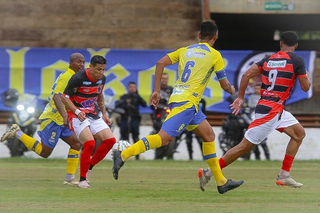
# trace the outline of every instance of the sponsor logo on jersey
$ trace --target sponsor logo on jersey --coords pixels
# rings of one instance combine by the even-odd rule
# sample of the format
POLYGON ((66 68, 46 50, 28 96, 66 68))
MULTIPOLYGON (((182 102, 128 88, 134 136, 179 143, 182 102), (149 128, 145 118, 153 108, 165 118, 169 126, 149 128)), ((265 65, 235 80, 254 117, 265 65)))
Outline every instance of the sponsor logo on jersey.
POLYGON ((83 81, 83 85, 89 85, 93 83, 89 81, 83 81))
POLYGON ((269 62, 268 60, 267 67, 270 68, 275 68, 279 67, 283 68, 286 67, 286 62, 288 61, 284 60, 278 61, 274 61, 270 60, 269 62))
POLYGON ((97 81, 97 84, 102 84, 102 80, 100 79, 101 80, 97 81))

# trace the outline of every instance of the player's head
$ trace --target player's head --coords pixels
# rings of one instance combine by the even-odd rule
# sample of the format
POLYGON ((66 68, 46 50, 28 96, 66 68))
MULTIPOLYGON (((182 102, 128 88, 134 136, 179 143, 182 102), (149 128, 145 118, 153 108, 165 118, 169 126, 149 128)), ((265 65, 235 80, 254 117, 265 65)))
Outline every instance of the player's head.
POLYGON ((129 82, 128 86, 128 90, 129 94, 132 94, 137 92, 137 90, 136 83, 134 82, 129 82))
POLYGON ((83 70, 85 62, 84 56, 80 53, 74 53, 70 55, 69 64, 69 68, 76 72, 81 71, 79 70, 83 70))
POLYGON ((203 40, 209 41, 212 40, 216 40, 218 36, 218 26, 213 22, 215 21, 204 21, 206 22, 202 22, 200 31, 199 36, 200 39, 203 40))
POLYGON ((106 67, 106 60, 103 56, 97 55, 96 55, 92 57, 90 63, 90 70, 89 68, 90 77, 94 78, 93 79, 93 80, 97 80, 102 78, 106 67))
POLYGON ((163 86, 167 86, 168 85, 169 75, 167 73, 163 73, 161 79, 161 85, 163 86))
POLYGON ((283 45, 285 45, 289 47, 295 47, 295 48, 297 47, 299 38, 296 32, 292 31, 286 31, 282 33, 280 37, 280 46, 283 45))

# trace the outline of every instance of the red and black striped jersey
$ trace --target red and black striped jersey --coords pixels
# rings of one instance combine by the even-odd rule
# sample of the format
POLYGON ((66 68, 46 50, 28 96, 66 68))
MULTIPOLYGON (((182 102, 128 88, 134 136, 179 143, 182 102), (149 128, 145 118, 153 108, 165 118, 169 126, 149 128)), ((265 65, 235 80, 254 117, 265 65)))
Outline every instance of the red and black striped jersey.
POLYGON ((291 52, 278 52, 268 57, 267 57, 256 63, 262 75, 261 96, 256 108, 256 113, 266 114, 272 112, 282 112, 284 108, 284 104, 290 96, 293 87, 296 81, 296 77, 305 77, 306 75, 305 63, 301 57, 291 52))
MULTIPOLYGON (((72 76, 69 81, 67 86, 64 91, 64 95, 69 98, 78 109, 86 113, 86 115, 91 117, 95 119, 99 118, 98 112, 99 112, 97 104, 98 95, 103 91, 104 85, 106 81, 106 77, 104 75, 100 80, 94 81, 90 76, 87 69, 83 71, 80 71, 72 76)), ((71 110, 67 110, 69 117, 77 117, 71 110)))

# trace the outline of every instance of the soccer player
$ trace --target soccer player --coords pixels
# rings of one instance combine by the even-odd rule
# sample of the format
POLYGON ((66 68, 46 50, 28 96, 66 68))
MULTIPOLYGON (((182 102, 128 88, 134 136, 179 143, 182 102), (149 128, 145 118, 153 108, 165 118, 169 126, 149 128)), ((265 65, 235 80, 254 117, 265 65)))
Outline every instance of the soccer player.
POLYGON ((52 92, 49 98, 49 102, 39 118, 41 121, 40 129, 38 133, 42 141, 40 142, 21 131, 19 126, 17 124, 13 124, 4 134, 1 139, 1 143, 8 138, 15 137, 23 142, 28 149, 32 150, 41 157, 45 158, 49 157, 56 145, 59 139, 60 138, 70 146, 67 158, 67 175, 64 184, 73 185, 78 185, 78 181, 75 180, 75 175, 79 160, 79 152, 81 145, 75 134, 68 128, 67 119, 68 118, 64 106, 61 101, 61 96, 71 76, 83 69, 84 67, 85 60, 83 55, 79 53, 73 53, 70 57, 68 70, 61 74, 56 80, 52 88, 52 92))
MULTIPOLYGON (((298 46, 298 35, 292 31, 286 31, 281 34, 280 47, 280 51, 270 56, 263 59, 250 67, 242 77, 240 85, 238 98, 230 105, 234 115, 239 113, 243 103, 245 91, 251 78, 262 74, 261 97, 255 109, 255 118, 249 126, 241 143, 231 149, 219 160, 220 166, 222 169, 233 162, 259 144, 274 130, 286 133, 290 138, 280 172, 276 180, 277 185, 299 188, 303 186, 303 184, 295 181, 290 175, 290 170, 295 156, 305 136, 305 132, 302 126, 290 112, 284 110, 284 105, 289 97, 297 77, 302 90, 306 92, 310 89, 311 81, 309 74, 305 68, 305 64, 302 58, 293 53, 298 46)), ((200 187, 203 191, 206 184, 211 177, 211 173, 210 169, 199 169, 199 175, 200 187)))
POLYGON ((212 171, 216 180, 219 193, 223 194, 243 184, 243 181, 233 181, 224 177, 221 171, 215 149, 215 135, 212 128, 201 110, 198 106, 201 98, 212 73, 214 71, 218 78, 221 86, 223 90, 231 94, 235 93, 234 87, 229 83, 224 70, 224 63, 221 54, 211 46, 217 41, 218 31, 218 27, 213 21, 206 21, 201 24, 201 30, 199 34, 200 43, 181 48, 165 56, 157 62, 155 73, 155 84, 154 91, 150 98, 150 105, 157 107, 160 97, 160 82, 164 67, 172 64, 179 63, 179 69, 178 71, 179 77, 175 84, 174 89, 169 101, 169 106, 171 110, 158 134, 146 136, 130 147, 122 152, 113 150, 113 166, 112 170, 115 179, 118 179, 119 170, 123 165, 125 161, 131 157, 144 152, 148 150, 168 145, 170 141, 181 133, 186 129, 193 132, 203 138, 203 150, 204 158, 212 171))
POLYGON ((72 77, 65 89, 62 100, 66 107, 69 118, 71 128, 80 140, 83 145, 83 148, 80 159, 80 181, 78 185, 81 188, 90 188, 89 176, 91 175, 92 169, 98 163, 105 157, 116 141, 116 140, 108 125, 111 125, 111 121, 106 113, 104 102, 103 90, 106 79, 104 73, 106 66, 106 60, 103 56, 95 55, 91 59, 89 68, 79 72, 72 77), (102 142, 97 149, 91 158, 95 145, 94 137, 98 139, 102 142), (99 109, 102 114, 102 119, 99 115, 99 109))

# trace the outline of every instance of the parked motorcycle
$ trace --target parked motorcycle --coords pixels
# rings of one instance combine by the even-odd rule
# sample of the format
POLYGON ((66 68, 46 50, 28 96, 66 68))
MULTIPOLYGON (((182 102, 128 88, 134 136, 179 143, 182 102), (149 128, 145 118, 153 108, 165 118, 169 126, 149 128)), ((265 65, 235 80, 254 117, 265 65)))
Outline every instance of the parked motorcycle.
MULTIPOLYGON (((13 124, 18 124, 23 132, 32 137, 36 131, 37 127, 37 117, 36 113, 37 97, 34 95, 25 93, 19 95, 18 91, 14 89, 10 89, 5 92, 5 105, 9 107, 15 107, 15 110, 9 118, 7 124, 7 129, 13 124)), ((24 152, 28 151, 28 149, 21 141, 16 138, 8 138, 6 144, 10 151, 11 156, 14 157, 18 156, 22 156, 24 152)))

